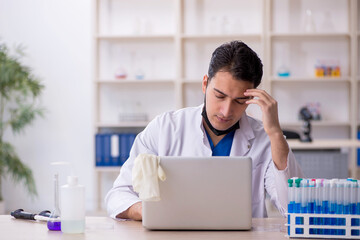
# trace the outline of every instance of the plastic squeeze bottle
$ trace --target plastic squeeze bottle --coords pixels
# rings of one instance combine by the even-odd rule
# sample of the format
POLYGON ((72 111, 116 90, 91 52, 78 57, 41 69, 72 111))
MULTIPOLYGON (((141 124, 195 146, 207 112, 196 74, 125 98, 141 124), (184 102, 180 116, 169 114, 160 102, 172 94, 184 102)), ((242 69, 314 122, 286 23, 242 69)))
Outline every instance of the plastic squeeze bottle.
POLYGON ((84 186, 78 184, 78 177, 74 176, 68 176, 66 185, 61 186, 60 204, 61 214, 61 231, 65 233, 83 233, 85 229, 85 190, 84 186))

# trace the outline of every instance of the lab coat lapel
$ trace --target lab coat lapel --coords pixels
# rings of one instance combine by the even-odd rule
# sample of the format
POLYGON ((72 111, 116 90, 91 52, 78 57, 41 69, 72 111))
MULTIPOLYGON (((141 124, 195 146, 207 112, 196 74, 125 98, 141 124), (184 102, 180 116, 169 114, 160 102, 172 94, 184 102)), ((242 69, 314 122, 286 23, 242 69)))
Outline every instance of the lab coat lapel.
POLYGON ((194 132, 199 140, 199 142, 201 145, 202 146, 197 149, 200 150, 202 152, 201 156, 212 156, 212 151, 207 136, 205 132, 205 129, 203 125, 202 115, 201 115, 203 107, 203 104, 198 107, 196 122, 195 127, 196 125, 196 129, 194 129, 194 132))
POLYGON ((252 146, 252 142, 251 140, 255 138, 255 136, 252 128, 248 120, 248 117, 244 111, 244 113, 240 120, 240 128, 236 130, 234 137, 232 146, 230 154, 230 156, 245 156, 250 150, 252 146))

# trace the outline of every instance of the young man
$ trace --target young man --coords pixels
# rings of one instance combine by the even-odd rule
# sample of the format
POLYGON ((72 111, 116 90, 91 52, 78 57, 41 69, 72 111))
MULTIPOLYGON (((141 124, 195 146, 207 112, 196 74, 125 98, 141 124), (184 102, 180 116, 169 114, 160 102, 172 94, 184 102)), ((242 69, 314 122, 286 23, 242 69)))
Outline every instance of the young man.
POLYGON ((291 177, 301 177, 302 173, 284 137, 278 120, 277 103, 268 93, 263 90, 255 89, 260 84, 263 72, 261 61, 255 52, 242 42, 238 41, 222 44, 213 52, 207 75, 203 76, 202 87, 205 98, 204 104, 198 107, 187 108, 165 113, 156 117, 136 138, 128 159, 122 168, 120 174, 105 199, 108 212, 112 218, 128 218, 136 220, 142 220, 142 206, 141 201, 133 190, 131 173, 135 158, 141 153, 153 154, 159 156, 250 156, 253 162, 252 185, 252 207, 253 217, 266 217, 265 200, 265 191, 270 195, 271 201, 284 216, 287 208, 287 179, 291 177), (257 104, 262 109, 262 122, 247 116, 245 110, 249 104, 257 104))

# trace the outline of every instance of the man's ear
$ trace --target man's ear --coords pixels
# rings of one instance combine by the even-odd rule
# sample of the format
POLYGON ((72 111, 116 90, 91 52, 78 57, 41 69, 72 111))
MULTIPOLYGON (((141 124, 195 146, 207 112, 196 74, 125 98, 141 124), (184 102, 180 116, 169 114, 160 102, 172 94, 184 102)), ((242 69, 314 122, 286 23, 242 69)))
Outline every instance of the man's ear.
POLYGON ((202 90, 204 94, 205 94, 208 83, 208 76, 205 74, 203 78, 202 85, 202 90))

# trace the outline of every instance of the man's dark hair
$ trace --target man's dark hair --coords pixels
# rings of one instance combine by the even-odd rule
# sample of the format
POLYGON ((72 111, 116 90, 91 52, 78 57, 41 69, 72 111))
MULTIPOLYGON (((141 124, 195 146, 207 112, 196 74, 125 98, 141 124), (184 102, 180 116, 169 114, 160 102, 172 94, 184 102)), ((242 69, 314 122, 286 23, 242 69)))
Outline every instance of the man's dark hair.
POLYGON ((256 53, 244 43, 241 41, 231 41, 220 46, 213 52, 211 60, 209 66, 208 73, 209 81, 213 78, 217 72, 222 71, 229 72, 235 79, 240 80, 247 81, 253 83, 255 88, 260 84, 263 73, 263 65, 260 59, 256 53))

